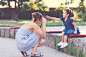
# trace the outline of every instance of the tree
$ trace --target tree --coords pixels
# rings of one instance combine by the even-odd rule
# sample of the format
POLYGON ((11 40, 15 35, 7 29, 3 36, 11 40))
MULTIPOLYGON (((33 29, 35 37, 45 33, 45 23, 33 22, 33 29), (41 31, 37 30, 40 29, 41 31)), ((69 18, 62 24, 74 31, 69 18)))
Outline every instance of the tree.
POLYGON ((60 6, 65 5, 66 8, 67 6, 68 5, 69 5, 75 2, 72 2, 75 0, 66 0, 65 2, 60 4, 60 6))
POLYGON ((84 2, 86 0, 81 0, 79 4, 79 11, 82 11, 82 13, 85 13, 85 9, 84 2))
POLYGON ((48 7, 46 6, 45 6, 42 0, 33 0, 35 1, 29 0, 31 1, 27 4, 24 4, 21 11, 23 11, 21 12, 28 15, 30 14, 26 12, 30 11, 34 11, 35 10, 40 11, 44 11, 44 15, 45 17, 45 12, 46 10, 44 9, 48 7))
POLYGON ((12 19, 16 21, 18 21, 18 16, 21 10, 21 8, 23 4, 23 2, 27 1, 28 2, 31 0, 1 0, 0 3, 2 6, 7 5, 8 5, 10 10, 12 11, 13 15, 12 19), (10 3, 10 2, 14 1, 16 3, 14 4, 15 6, 13 9, 10 3), (18 5, 19 6, 16 5, 17 3, 18 5), (7 1, 7 2, 6 3, 6 1, 7 1))

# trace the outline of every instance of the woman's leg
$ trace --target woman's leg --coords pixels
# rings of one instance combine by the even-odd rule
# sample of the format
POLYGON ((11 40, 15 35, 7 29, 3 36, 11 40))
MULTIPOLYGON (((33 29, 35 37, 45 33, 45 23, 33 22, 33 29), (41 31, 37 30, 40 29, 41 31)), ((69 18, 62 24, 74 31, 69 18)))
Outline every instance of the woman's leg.
POLYGON ((33 47, 32 52, 32 53, 36 53, 36 51, 40 43, 42 37, 39 37, 38 43, 34 46, 36 47, 33 47))
POLYGON ((43 46, 45 42, 42 38, 38 46, 39 47, 43 46))

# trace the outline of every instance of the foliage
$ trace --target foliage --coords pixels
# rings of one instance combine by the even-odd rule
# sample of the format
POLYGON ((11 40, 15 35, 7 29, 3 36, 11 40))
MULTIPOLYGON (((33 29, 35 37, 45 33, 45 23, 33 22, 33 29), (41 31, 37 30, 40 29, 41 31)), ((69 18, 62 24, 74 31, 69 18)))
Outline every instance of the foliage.
POLYGON ((1 17, 5 15, 4 14, 3 9, 0 9, 0 13, 1 17))
POLYGON ((57 16, 61 17, 62 15, 62 10, 66 8, 62 7, 59 7, 53 10, 56 12, 55 15, 56 16, 57 16))
POLYGON ((29 15, 28 10, 27 12, 28 8, 31 8, 26 4, 24 4, 21 10, 22 13, 24 13, 24 15, 29 15))
MULTIPOLYGON (((56 47, 58 51, 62 51, 63 53, 64 49, 61 49, 60 46, 56 46, 56 47)), ((57 43, 55 44, 57 44, 61 41, 59 40, 55 42, 57 43)))
POLYGON ((82 14, 83 14, 81 10, 78 15, 79 18, 82 18, 82 14))
MULTIPOLYGON (((20 13, 22 5, 23 5, 23 2, 27 2, 25 1, 29 2, 29 0, 0 0, 0 5, 4 6, 7 5, 10 10, 12 10, 13 16, 13 20, 18 21, 18 14, 20 13), (14 6, 15 4, 14 8, 12 6, 10 2, 14 2, 15 3, 14 6), (12 9, 12 8, 13 8, 13 9, 12 9)), ((3 17, 3 14, 2 15, 3 17)))
MULTIPOLYGON (((67 54, 76 55, 77 53, 76 49, 72 47, 74 46, 72 44, 70 47, 68 46, 65 51, 67 54)), ((61 49, 60 46, 56 46, 57 50, 60 51, 64 52, 64 49, 61 49)), ((57 43, 55 44, 57 44, 61 41, 59 40, 55 42, 57 43)))
POLYGON ((83 50, 79 50, 78 56, 81 57, 85 57, 82 51, 83 50))
POLYGON ((29 14, 28 11, 35 11, 33 10, 42 11, 46 11, 47 6, 45 6, 43 1, 41 0, 36 0, 32 1, 32 0, 27 4, 24 4, 21 10, 21 12, 25 14, 25 15, 29 14))
POLYGON ((76 55, 76 51, 73 47, 73 45, 71 45, 71 47, 69 49, 69 54, 74 55, 76 55))
POLYGON ((83 19, 83 21, 86 21, 86 10, 85 13, 81 13, 83 12, 81 10, 78 15, 78 17, 83 19))
POLYGON ((84 1, 86 0, 80 0, 79 7, 79 11, 82 11, 82 13, 85 13, 85 8, 84 1))
POLYGON ((54 11, 61 10, 65 9, 65 7, 59 7, 54 10, 54 11))
POLYGON ((4 16, 4 12, 1 12, 1 16, 4 16))
POLYGON ((69 53, 70 47, 68 46, 67 50, 65 51, 68 55, 69 53))

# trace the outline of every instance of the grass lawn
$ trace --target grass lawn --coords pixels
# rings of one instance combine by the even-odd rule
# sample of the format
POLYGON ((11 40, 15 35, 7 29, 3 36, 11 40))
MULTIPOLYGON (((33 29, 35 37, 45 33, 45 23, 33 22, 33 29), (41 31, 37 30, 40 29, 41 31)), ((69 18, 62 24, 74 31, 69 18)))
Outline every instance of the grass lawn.
MULTIPOLYGON (((0 24, 1 25, 3 25, 5 27, 11 27, 9 26, 14 27, 19 27, 24 24, 31 21, 31 19, 27 20, 22 19, 24 20, 21 19, 19 20, 17 21, 19 22, 13 23, 6 23, 0 24)), ((46 26, 63 26, 63 23, 60 21, 47 20, 46 26)), ((78 26, 81 26, 86 25, 86 22, 76 22, 77 27, 78 26)), ((0 20, 0 22, 5 21, 12 21, 14 20, 10 20, 4 19, 5 20, 0 20)), ((38 26, 40 26, 39 24, 38 26)))

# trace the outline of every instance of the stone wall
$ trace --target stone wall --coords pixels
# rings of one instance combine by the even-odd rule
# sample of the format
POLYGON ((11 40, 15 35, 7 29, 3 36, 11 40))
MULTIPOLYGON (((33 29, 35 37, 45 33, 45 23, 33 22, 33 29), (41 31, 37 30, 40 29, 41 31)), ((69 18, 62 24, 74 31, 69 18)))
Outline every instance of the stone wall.
POLYGON ((63 49, 62 50, 59 46, 55 45, 60 42, 62 38, 62 35, 60 34, 54 35, 50 34, 46 34, 46 37, 44 38, 45 42, 45 45, 58 50, 69 54, 74 55, 78 57, 79 57, 79 53, 81 49, 82 51, 82 52, 86 57, 86 37, 78 38, 68 38, 68 43, 69 45, 63 49))
POLYGON ((18 29, 11 29, 8 27, 0 27, 0 37, 13 38, 15 38, 15 35, 18 29))
MULTIPOLYGON (((45 45, 55 49, 59 51, 61 51, 72 55, 76 55, 78 57, 78 55, 81 49, 82 51, 82 52, 85 56, 86 54, 86 38, 85 37, 81 38, 68 38, 68 45, 69 43, 68 47, 64 48, 65 49, 60 49, 60 47, 55 44, 59 43, 61 41, 62 35, 61 33, 53 34, 54 33, 50 34, 52 33, 48 34, 46 32, 46 37, 44 38, 45 42, 45 45)), ((1 27, 0 30, 0 37, 11 38, 15 38, 15 35, 18 29, 11 29, 8 27, 1 27)))

